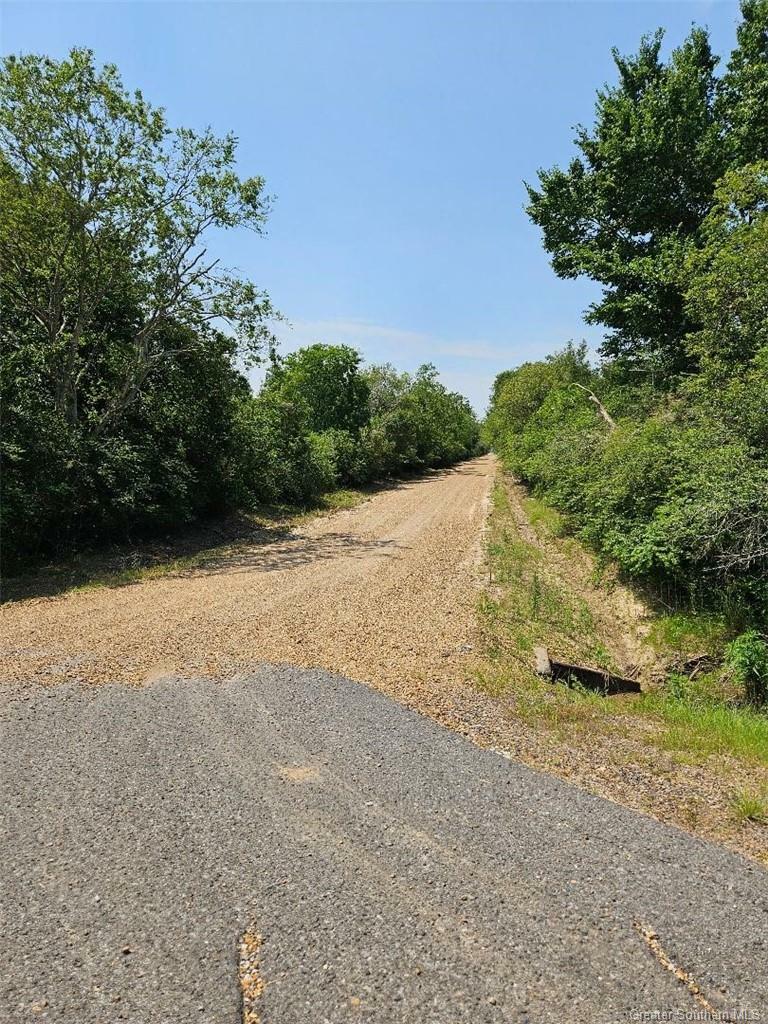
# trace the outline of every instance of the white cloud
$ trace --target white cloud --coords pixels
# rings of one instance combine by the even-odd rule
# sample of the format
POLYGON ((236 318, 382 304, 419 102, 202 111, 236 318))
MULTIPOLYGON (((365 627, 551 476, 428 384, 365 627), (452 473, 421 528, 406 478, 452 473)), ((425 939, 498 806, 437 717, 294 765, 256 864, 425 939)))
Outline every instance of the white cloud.
POLYGON ((348 344, 361 350, 366 358, 379 359, 378 351, 383 350, 401 352, 407 356, 419 352, 425 358, 444 356, 483 360, 496 360, 505 356, 507 350, 480 340, 450 342, 427 333, 375 324, 363 320, 351 319, 297 321, 279 326, 277 333, 283 350, 289 351, 317 341, 348 344), (371 358, 368 351, 377 353, 371 358))
MULTIPOLYGON (((366 364, 391 362, 397 369, 411 372, 424 362, 432 362, 437 366, 441 379, 446 386, 466 396, 479 414, 485 410, 495 376, 503 370, 514 368, 529 359, 539 359, 563 346, 563 342, 551 342, 532 333, 528 341, 515 347, 495 344, 479 339, 450 340, 428 333, 378 324, 356 318, 340 318, 321 320, 298 320, 280 323, 275 328, 280 352, 287 353, 314 343, 346 344, 360 351, 366 364)), ((263 380, 266 368, 257 367, 247 374, 253 387, 258 388, 263 380)))
MULTIPOLYGON (((427 333, 387 326, 356 319, 330 319, 326 320, 299 320, 277 324, 275 331, 281 352, 286 353, 317 342, 349 345, 359 350, 367 363, 391 362, 400 370, 412 371, 425 362, 435 362, 446 386, 465 395, 479 413, 485 408, 493 380, 497 372, 510 364, 512 355, 508 349, 480 340, 449 341, 427 333)), ((247 373, 252 386, 257 389, 263 380, 266 368, 257 367, 247 373)))

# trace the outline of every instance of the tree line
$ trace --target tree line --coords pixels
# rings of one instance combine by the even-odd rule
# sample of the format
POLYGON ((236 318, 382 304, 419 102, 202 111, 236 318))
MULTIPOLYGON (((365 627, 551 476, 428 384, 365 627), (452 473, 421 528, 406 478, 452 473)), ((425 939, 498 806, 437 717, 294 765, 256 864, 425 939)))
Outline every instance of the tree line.
POLYGON ((768 0, 743 0, 736 47, 720 72, 706 31, 698 27, 664 60, 661 31, 643 39, 635 55, 614 54, 617 80, 597 93, 594 125, 576 131, 576 155, 567 167, 539 171, 537 183, 528 186, 528 210, 559 277, 585 276, 602 284, 602 297, 586 312, 586 320, 605 329, 598 366, 591 365, 584 345, 570 345, 544 359, 498 375, 483 432, 509 468, 564 514, 572 529, 630 576, 649 582, 664 601, 726 608, 737 619, 764 627, 768 598, 768 0))
POLYGON ((177 529, 187 522, 266 502, 310 503, 334 487, 452 463, 477 451, 479 426, 467 400, 444 389, 430 364, 409 376, 388 366, 362 367, 360 354, 349 347, 318 344, 281 358, 275 351, 273 330, 277 315, 264 291, 224 267, 208 248, 211 234, 238 227, 262 234, 271 204, 261 177, 243 178, 236 173, 236 138, 169 127, 165 112, 125 89, 115 66, 97 67, 92 51, 76 48, 61 62, 37 55, 9 56, 0 67, 0 340, 2 344, 2 558, 5 571, 14 571, 55 554, 93 542, 177 529), (254 396, 243 371, 267 359, 264 387, 254 396))

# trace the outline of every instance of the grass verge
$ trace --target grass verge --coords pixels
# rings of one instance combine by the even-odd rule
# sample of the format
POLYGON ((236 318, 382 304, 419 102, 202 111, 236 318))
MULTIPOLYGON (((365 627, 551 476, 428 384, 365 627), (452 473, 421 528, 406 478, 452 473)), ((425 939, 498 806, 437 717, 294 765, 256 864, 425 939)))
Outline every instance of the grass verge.
MULTIPOLYGON (((621 645, 604 623, 611 621, 612 589, 599 584, 588 568, 590 557, 573 538, 562 537, 562 520, 534 499, 523 497, 501 477, 494 486, 487 536, 488 584, 479 601, 480 628, 483 639, 483 660, 476 681, 479 688, 503 702, 509 716, 536 737, 535 742, 567 776, 569 759, 580 762, 581 777, 595 764, 613 776, 636 779, 649 790, 637 800, 645 809, 697 831, 700 815, 719 820, 708 832, 721 834, 740 825, 768 825, 768 715, 744 704, 716 662, 728 637, 727 623, 713 615, 678 614, 645 618, 638 643, 647 648, 650 662, 682 665, 691 655, 701 659, 694 679, 680 672, 661 675, 639 695, 606 698, 589 691, 540 680, 533 670, 533 647, 542 645, 564 660, 623 670, 621 645), (667 792, 655 794, 650 781, 663 777, 667 792), (581 572, 574 569, 576 548, 581 556, 581 572), (688 810, 676 814, 672 800, 688 810)), ((765 831, 765 852, 768 857, 768 835, 765 831)))

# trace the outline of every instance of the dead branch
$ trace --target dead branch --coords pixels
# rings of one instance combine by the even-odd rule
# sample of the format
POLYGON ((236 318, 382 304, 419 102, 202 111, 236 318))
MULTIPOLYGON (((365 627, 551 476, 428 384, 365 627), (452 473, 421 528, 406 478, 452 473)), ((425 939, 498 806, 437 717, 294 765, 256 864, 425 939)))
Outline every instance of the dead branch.
POLYGON ((587 394, 591 402, 595 404, 600 415, 608 425, 611 430, 615 430, 617 425, 604 406, 593 392, 583 385, 576 382, 572 382, 575 387, 579 388, 587 394))

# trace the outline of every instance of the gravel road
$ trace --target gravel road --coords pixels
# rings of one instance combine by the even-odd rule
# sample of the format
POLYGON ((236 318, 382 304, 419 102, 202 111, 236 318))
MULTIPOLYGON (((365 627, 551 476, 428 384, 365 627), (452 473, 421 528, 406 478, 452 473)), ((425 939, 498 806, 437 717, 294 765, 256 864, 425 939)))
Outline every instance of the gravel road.
POLYGON ((0 680, 114 682, 140 683, 171 674, 224 676, 262 662, 321 667, 380 687, 400 699, 415 702, 424 694, 449 694, 455 682, 465 679, 474 632, 482 527, 495 463, 490 456, 411 482, 392 485, 354 509, 310 521, 286 535, 278 530, 262 542, 208 559, 203 565, 167 576, 119 586, 74 592, 58 597, 13 602, 0 607, 0 680))
POLYGON ((1 1024, 53 1021, 75 1024, 253 1024, 313 1024, 366 1021, 418 1024, 722 1019, 713 1012, 735 1007, 765 1021, 768 1010, 768 874, 755 864, 485 750, 369 688, 319 670, 268 667, 229 681, 162 679, 143 686, 6 687, 0 695, 0 816, 2 823, 0 1018, 1 1024), (245 1017, 238 985, 237 948, 246 929, 253 962, 245 1017))

